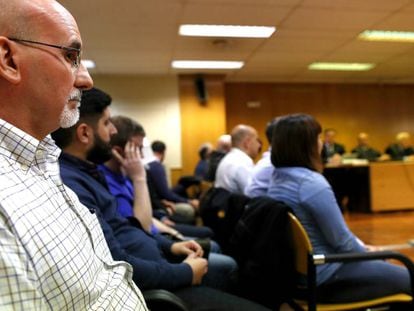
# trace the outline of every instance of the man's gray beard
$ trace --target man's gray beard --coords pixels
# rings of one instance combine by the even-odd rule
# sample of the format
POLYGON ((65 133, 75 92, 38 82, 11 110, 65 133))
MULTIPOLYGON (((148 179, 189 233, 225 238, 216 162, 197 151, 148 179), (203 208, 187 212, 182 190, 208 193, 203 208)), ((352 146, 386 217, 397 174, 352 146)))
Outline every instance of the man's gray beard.
POLYGON ((63 128, 68 128, 76 124, 79 119, 80 113, 79 115, 79 110, 78 108, 72 109, 69 108, 69 103, 67 103, 64 107, 64 108, 60 116, 60 127, 63 128))

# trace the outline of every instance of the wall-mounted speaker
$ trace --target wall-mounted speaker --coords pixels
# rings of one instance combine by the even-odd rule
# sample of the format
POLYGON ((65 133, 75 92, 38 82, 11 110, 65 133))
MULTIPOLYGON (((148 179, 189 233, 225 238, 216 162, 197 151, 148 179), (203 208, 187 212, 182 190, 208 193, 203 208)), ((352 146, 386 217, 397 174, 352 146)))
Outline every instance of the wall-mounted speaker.
POLYGON ((197 76, 195 79, 195 86, 198 99, 201 105, 205 105, 206 104, 208 100, 208 96, 207 89, 206 87, 204 78, 201 76, 197 76))

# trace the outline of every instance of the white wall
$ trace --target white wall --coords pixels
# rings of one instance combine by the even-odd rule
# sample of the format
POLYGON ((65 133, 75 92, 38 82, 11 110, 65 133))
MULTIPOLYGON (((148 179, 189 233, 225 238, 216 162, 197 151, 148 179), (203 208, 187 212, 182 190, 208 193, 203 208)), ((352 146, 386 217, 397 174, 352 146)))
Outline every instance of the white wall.
POLYGON ((181 135, 178 87, 178 79, 173 76, 155 76, 151 77, 129 76, 93 76, 95 87, 99 88, 111 95, 113 101, 111 107, 112 115, 125 115, 132 118, 143 125, 147 134, 147 138, 151 141, 156 140, 161 140, 165 142, 167 146, 167 153, 165 163, 167 168, 181 168, 181 135))

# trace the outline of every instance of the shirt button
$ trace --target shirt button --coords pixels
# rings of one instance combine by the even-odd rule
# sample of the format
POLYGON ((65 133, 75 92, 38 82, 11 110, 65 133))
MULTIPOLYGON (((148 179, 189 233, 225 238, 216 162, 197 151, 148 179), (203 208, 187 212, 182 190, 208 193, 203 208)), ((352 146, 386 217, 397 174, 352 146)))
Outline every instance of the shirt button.
POLYGON ((21 165, 21 169, 25 171, 28 170, 28 166, 23 164, 21 165))
POLYGON ((36 154, 38 157, 42 157, 43 155, 43 151, 42 150, 38 150, 37 149, 36 154))

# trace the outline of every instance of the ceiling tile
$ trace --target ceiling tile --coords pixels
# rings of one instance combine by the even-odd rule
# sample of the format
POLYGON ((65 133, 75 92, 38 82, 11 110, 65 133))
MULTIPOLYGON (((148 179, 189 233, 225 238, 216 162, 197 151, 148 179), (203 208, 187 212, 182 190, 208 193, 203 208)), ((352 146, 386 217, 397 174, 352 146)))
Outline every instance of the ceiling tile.
POLYGON ((392 15, 380 22, 375 25, 375 29, 386 30, 412 31, 414 31, 414 9, 410 14, 404 13, 397 13, 392 15))
POLYGON ((336 1, 328 0, 305 0, 301 3, 304 7, 321 8, 328 8, 347 9, 359 11, 361 10, 376 11, 385 11, 396 10, 400 9, 411 2, 411 0, 395 0, 391 1, 387 0, 363 0, 365 1, 357 0, 334 0, 336 1))
POLYGON ((282 23, 281 28, 294 29, 306 29, 310 27, 315 30, 327 30, 331 31, 342 30, 360 30, 370 28, 371 25, 380 21, 390 14, 385 11, 362 11, 335 9, 306 8, 302 7, 294 11, 290 17, 282 23))
POLYGON ((383 42, 371 42, 356 40, 354 40, 328 55, 323 58, 324 61, 351 62, 373 62, 375 63, 384 61, 390 58, 400 54, 408 51, 412 48, 410 44, 391 42, 393 43, 383 42))
POLYGON ((299 4, 303 0, 188 0, 189 3, 193 3, 214 4, 229 4, 238 5, 242 4, 257 5, 276 5, 291 6, 295 6, 299 4))
POLYGON ((224 59, 245 60, 265 39, 224 39, 188 37, 179 37, 177 40, 175 45, 174 58, 189 59, 224 59))
POLYGON ((250 4, 237 4, 236 6, 233 4, 219 4, 213 5, 209 3, 201 3, 191 4, 191 3, 184 8, 180 21, 181 24, 193 23, 198 24, 246 25, 277 26, 283 18, 285 18, 292 8, 272 5, 262 5, 254 3, 250 4))
POLYGON ((366 29, 414 30, 414 0, 247 0, 156 0, 146 1, 126 0, 115 3, 108 0, 61 0, 60 2, 72 12, 78 22, 84 43, 84 58, 92 58, 98 66, 91 74, 116 74, 173 75, 189 71, 170 68, 171 61, 177 58, 239 60, 245 61, 245 67, 237 71, 207 71, 211 73, 225 73, 228 80, 295 82, 394 83, 413 83, 414 69, 413 60, 414 44, 367 42, 356 40, 357 35, 366 29), (213 44, 214 38, 201 38, 179 37, 177 28, 183 23, 262 25, 275 25, 278 29, 270 39, 231 39, 226 43, 213 44), (320 60, 374 62, 378 64, 372 71, 361 73, 327 72, 310 72, 307 68, 309 63, 320 60))

